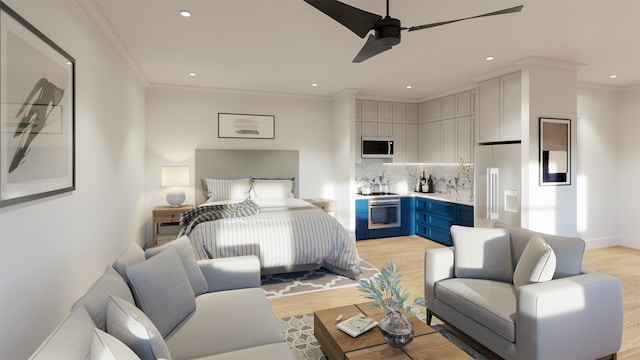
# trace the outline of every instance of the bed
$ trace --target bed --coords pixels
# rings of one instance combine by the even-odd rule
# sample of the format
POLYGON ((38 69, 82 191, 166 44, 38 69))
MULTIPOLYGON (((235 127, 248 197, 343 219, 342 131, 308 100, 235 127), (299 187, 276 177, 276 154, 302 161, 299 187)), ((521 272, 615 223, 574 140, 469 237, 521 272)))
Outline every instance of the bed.
POLYGON ((196 190, 197 209, 183 217, 183 233, 188 236, 198 258, 214 258, 256 254, 260 259, 263 274, 302 271, 324 267, 333 272, 355 279, 359 277, 359 259, 354 240, 337 220, 320 209, 305 201, 297 198, 298 190, 298 152, 278 150, 211 150, 197 149, 195 175, 198 182, 202 182, 202 191, 196 190))

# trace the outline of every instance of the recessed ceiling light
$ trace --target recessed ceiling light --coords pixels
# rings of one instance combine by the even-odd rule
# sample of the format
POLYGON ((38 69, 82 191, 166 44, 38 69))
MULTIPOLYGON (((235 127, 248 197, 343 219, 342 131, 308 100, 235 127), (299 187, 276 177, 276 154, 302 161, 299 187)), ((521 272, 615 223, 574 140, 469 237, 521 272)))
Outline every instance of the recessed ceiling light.
POLYGON ((181 16, 185 17, 189 17, 191 16, 191 12, 187 10, 181 10, 180 13, 181 16))
POLYGON ((610 80, 611 79, 613 79, 617 78, 617 75, 616 74, 611 74, 613 75, 609 75, 610 80))
POLYGON ((317 87, 318 85, 318 83, 312 83, 311 86, 313 87, 317 87))
POLYGON ((494 57, 492 56, 488 56, 484 59, 487 61, 491 61, 494 60, 494 57))
POLYGON ((407 90, 408 89, 412 89, 413 86, 411 85, 406 85, 407 90))
POLYGON ((197 74, 194 72, 189 72, 189 75, 193 77, 195 77, 197 74))

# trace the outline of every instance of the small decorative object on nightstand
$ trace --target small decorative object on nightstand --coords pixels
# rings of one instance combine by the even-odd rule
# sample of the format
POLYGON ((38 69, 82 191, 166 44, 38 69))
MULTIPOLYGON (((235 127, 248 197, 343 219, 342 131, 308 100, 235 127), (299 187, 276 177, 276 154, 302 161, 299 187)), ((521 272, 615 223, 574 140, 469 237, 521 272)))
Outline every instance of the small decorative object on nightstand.
POLYGON ((336 204, 335 200, 319 198, 315 198, 317 199, 303 199, 306 201, 314 205, 315 206, 320 208, 326 212, 330 215, 335 217, 336 208, 336 204))
POLYGON ((153 224, 152 246, 156 246, 176 238, 179 231, 179 226, 180 216, 182 213, 193 209, 193 205, 188 204, 177 207, 167 206, 158 206, 154 207, 152 212, 153 224))
MULTIPOLYGON (((189 168, 185 166, 164 166, 162 169, 161 186, 166 187, 182 187, 190 185, 189 172, 189 168)), ((173 207, 179 207, 185 200, 185 195, 184 191, 177 189, 170 189, 166 196, 167 203, 173 207)))

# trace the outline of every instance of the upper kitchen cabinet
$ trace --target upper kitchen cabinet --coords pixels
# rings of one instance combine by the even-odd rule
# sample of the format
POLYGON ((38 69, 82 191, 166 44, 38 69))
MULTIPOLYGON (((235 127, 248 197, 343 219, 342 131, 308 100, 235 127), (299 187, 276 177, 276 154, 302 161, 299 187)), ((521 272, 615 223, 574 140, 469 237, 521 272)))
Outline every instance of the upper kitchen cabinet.
POLYGON ((383 102, 379 101, 378 103, 377 101, 377 121, 379 122, 390 123, 392 122, 393 114, 393 106, 391 102, 383 102))
POLYGON ((520 72, 510 74, 480 82, 477 86, 478 105, 477 134, 477 140, 482 143, 489 142, 509 141, 520 140, 521 136, 521 87, 520 72))
POLYGON ((406 123, 407 121, 407 104, 401 103, 393 103, 392 106, 392 122, 395 123, 406 123))
POLYGON ((471 115, 472 105, 472 100, 471 91, 467 91, 455 95, 455 118, 462 117, 471 115))
POLYGON ((409 124, 418 124, 418 104, 414 104, 408 103, 410 104, 406 104, 406 122, 409 124))
POLYGON ((361 115, 360 120, 363 122, 377 122, 377 114, 378 106, 376 101, 361 100, 361 106, 360 113, 361 115))
POLYGON ((455 95, 450 95, 452 96, 448 96, 441 99, 441 120, 445 120, 454 118, 455 116, 455 95))
POLYGON ((440 99, 436 99, 434 100, 428 101, 426 104, 426 122, 430 122, 439 121, 441 120, 441 101, 440 99))

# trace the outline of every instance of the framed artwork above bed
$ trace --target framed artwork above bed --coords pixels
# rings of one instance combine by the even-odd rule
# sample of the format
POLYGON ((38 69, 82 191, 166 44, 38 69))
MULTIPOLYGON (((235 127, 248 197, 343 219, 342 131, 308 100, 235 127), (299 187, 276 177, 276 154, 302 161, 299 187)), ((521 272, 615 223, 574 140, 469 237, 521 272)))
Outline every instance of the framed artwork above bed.
POLYGON ((260 139, 275 139, 275 116, 271 115, 236 114, 232 113, 218 113, 218 138, 225 138, 260 139))

